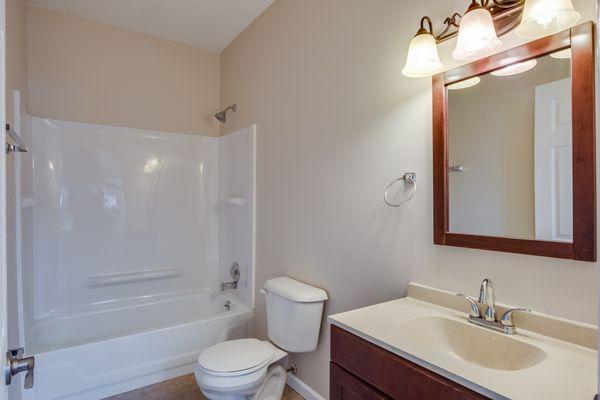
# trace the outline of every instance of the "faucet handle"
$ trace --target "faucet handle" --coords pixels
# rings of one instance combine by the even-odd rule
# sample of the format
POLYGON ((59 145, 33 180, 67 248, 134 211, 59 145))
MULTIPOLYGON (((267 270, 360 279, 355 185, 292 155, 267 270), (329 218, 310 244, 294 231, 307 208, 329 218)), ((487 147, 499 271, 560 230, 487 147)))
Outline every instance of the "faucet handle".
POLYGON ((528 313, 533 312, 529 309, 523 308, 514 308, 509 310, 504 313, 500 320, 500 324, 505 327, 515 327, 514 323, 513 318, 512 316, 514 312, 526 312, 528 313))
POLYGON ((463 294, 455 294, 458 296, 463 298, 469 303, 470 307, 470 316, 474 318, 481 318, 481 314, 478 306, 476 302, 471 298, 470 297, 463 294))

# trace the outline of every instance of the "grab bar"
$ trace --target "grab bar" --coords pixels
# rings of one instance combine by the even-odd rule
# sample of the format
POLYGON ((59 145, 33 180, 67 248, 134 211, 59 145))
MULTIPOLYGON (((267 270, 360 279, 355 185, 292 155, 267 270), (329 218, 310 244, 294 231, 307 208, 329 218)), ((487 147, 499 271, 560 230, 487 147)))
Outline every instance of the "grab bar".
POLYGON ((11 128, 10 124, 6 124, 6 134, 10 137, 14 144, 6 143, 6 152, 9 153, 18 151, 19 152, 28 152, 28 148, 23 144, 19 135, 14 132, 11 128))
POLYGON ((145 281, 167 279, 177 277, 183 275, 181 268, 166 268, 162 269, 142 270, 136 271, 110 274, 87 277, 87 287, 95 287, 117 285, 121 284, 145 281))

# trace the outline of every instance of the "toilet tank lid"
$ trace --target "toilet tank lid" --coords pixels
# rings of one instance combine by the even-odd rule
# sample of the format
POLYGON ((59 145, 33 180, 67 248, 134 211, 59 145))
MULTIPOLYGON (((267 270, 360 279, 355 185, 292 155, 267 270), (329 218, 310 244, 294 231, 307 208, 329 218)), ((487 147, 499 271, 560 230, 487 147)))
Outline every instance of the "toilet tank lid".
POLYGON ((271 279, 266 282, 264 288, 268 292, 273 293, 289 300, 297 302, 315 302, 324 301, 328 299, 327 293, 323 290, 298 281, 288 277, 279 277, 277 278, 271 279))

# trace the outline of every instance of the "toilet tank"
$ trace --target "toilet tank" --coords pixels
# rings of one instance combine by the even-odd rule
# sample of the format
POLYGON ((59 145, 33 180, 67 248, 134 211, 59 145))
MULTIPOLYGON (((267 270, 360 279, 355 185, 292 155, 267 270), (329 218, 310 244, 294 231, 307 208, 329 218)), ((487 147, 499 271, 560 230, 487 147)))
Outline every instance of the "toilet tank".
POLYGON ((279 277, 267 281, 262 292, 265 296, 269 340, 286 351, 295 353, 310 352, 316 349, 320 330, 324 303, 327 298, 327 293, 323 290, 306 284, 287 277, 279 277))

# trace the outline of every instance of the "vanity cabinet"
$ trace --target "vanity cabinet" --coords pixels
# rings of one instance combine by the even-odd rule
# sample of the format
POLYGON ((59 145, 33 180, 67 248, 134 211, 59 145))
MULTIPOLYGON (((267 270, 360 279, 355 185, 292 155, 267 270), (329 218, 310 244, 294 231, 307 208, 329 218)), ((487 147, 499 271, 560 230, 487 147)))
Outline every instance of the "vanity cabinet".
POLYGON ((371 343, 332 324, 331 329, 330 397, 331 400, 479 400, 488 398, 371 343))

